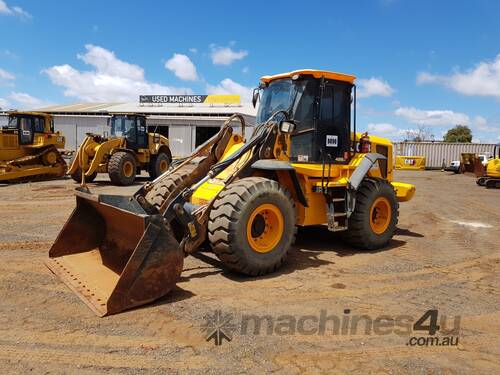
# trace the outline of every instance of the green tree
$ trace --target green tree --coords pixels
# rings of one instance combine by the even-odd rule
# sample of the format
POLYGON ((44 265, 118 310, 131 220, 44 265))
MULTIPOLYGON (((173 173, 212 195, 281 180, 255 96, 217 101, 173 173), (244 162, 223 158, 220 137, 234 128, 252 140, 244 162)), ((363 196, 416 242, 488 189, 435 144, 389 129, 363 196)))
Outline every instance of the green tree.
POLYGON ((472 134, 471 130, 468 126, 462 125, 456 125, 456 126, 448 130, 444 137, 444 141, 447 142, 461 142, 470 143, 472 140, 472 134))

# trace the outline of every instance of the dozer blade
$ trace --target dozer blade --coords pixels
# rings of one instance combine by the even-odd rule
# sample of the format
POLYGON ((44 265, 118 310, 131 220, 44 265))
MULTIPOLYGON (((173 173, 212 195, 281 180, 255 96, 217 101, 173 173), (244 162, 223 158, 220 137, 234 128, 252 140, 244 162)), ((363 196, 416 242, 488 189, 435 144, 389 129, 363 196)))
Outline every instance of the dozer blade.
POLYGON ((77 205, 49 252, 49 258, 46 263, 50 270, 57 275, 99 316, 114 314, 127 309, 148 303, 165 295, 174 287, 182 271, 184 254, 170 230, 164 224, 160 215, 147 215, 134 198, 109 195, 94 195, 79 191, 75 191, 77 205))

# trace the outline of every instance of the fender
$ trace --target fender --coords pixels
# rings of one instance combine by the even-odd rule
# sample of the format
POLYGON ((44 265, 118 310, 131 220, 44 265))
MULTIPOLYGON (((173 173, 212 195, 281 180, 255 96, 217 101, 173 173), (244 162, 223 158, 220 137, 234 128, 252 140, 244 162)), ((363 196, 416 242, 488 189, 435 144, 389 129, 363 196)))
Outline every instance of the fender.
POLYGON ((261 159, 254 162, 251 167, 254 169, 262 170, 275 171, 287 171, 290 177, 293 184, 296 195, 299 201, 304 207, 308 207, 307 199, 306 198, 299 182, 295 168, 287 161, 283 161, 271 159, 261 159))
POLYGON ((383 155, 376 153, 367 153, 356 168, 349 179, 348 184, 348 188, 352 190, 357 191, 361 183, 372 166, 379 160, 386 160, 387 158, 383 155))
POLYGON ((158 155, 159 153, 163 153, 167 154, 168 158, 169 158, 169 162, 173 161, 172 160, 172 155, 170 150, 168 146, 164 144, 161 144, 155 151, 154 155, 158 155))

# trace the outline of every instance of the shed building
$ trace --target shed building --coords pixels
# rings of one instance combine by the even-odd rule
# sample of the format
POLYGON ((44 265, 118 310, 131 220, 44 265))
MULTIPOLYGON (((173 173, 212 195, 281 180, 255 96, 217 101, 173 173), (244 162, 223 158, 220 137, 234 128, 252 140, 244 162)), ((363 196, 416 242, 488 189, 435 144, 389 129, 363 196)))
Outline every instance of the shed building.
MULTIPOLYGON (((136 113, 146 115, 148 128, 151 132, 155 131, 169 138, 171 151, 174 156, 181 157, 190 154, 197 146, 213 136, 228 117, 235 113, 243 115, 247 124, 246 137, 250 137, 255 123, 256 110, 249 104, 207 104, 203 103, 175 104, 156 103, 152 104, 130 103, 80 103, 82 104, 56 105, 31 110, 53 114, 55 130, 61 131, 66 138, 66 149, 75 151, 84 139, 87 133, 104 134, 110 131, 107 123, 110 116, 116 113, 136 113)), ((7 117, 5 111, 0 118, 0 125, 7 123, 7 117)))

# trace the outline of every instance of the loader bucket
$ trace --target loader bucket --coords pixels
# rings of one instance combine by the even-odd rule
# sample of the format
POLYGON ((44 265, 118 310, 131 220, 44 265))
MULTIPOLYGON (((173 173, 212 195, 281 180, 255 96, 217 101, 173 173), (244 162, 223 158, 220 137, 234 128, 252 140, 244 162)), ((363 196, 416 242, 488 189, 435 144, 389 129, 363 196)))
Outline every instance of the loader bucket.
POLYGON ((127 309, 148 303, 165 295, 174 287, 182 271, 184 254, 171 232, 163 223, 161 215, 147 215, 137 201, 130 197, 107 195, 94 195, 80 191, 75 191, 77 205, 49 252, 49 258, 46 263, 50 270, 61 278, 64 283, 71 289, 99 316, 114 314, 127 309))

